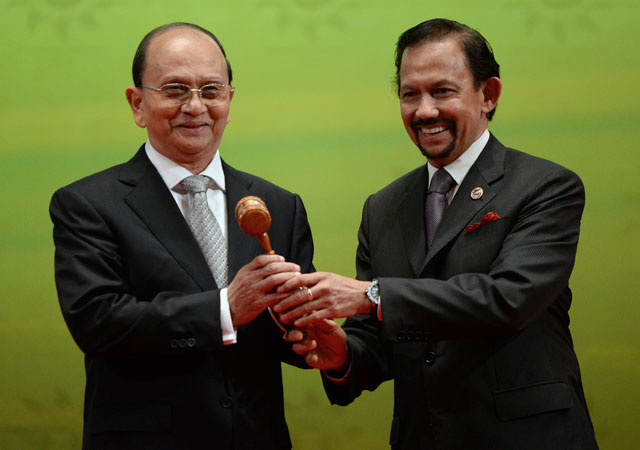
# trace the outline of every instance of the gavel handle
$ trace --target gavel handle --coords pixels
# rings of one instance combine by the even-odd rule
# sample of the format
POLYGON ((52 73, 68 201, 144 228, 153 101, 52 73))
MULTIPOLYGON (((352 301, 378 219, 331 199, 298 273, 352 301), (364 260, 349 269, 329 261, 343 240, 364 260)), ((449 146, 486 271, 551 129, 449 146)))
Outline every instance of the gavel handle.
POLYGON ((270 240, 267 233, 266 232, 259 236, 258 235, 258 239, 260 243, 264 249, 267 254, 275 254, 275 251, 271 249, 270 240))

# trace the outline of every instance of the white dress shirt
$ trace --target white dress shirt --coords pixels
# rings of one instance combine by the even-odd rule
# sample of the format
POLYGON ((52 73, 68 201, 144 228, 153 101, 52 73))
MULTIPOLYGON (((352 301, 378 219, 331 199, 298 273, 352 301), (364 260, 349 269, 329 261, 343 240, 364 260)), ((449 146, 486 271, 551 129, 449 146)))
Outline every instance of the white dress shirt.
MULTIPOLYGON (((188 193, 184 189, 181 184, 183 179, 193 175, 190 171, 160 153, 147 141, 145 145, 145 151, 149 159, 157 170, 172 194, 179 209, 185 217, 190 208, 188 193)), ((215 155, 211 162, 199 175, 204 175, 210 178, 209 188, 206 193, 209 207, 213 213, 220 227, 224 238, 227 239, 228 219, 226 212, 226 189, 224 173, 222 167, 219 151, 216 151, 215 155)), ((227 345, 236 343, 236 331, 233 326, 227 295, 227 288, 220 289, 220 317, 224 344, 227 345)))

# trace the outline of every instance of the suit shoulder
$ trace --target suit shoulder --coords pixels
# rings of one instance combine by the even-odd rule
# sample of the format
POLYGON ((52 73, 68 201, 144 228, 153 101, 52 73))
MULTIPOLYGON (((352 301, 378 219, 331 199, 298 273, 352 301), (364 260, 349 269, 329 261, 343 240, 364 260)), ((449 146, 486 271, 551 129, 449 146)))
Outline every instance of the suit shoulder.
POLYGON ((145 176, 150 171, 156 171, 144 152, 144 145, 127 161, 120 163, 84 177, 65 186, 59 189, 54 193, 54 197, 66 194, 69 195, 72 193, 86 198, 90 201, 103 202, 109 199, 119 198, 130 190, 131 186, 135 184, 140 178, 145 176))
POLYGON ((232 167, 225 163, 224 165, 227 177, 228 176, 234 177, 239 182, 246 185, 249 185, 257 191, 265 192, 269 192, 273 195, 290 196, 297 195, 290 191, 275 184, 265 179, 247 172, 241 171, 232 167))
POLYGON ((393 202, 397 201, 398 196, 403 194, 407 191, 411 190, 418 183, 423 183, 426 187, 427 179, 427 172, 426 165, 422 165, 401 176, 380 190, 370 195, 369 200, 377 202, 391 201, 393 202))
POLYGON ((546 178, 560 177, 574 180, 578 183, 583 184, 578 174, 568 168, 550 160, 529 154, 525 152, 511 148, 505 147, 505 172, 514 176, 522 177, 533 180, 542 180, 546 178))
POLYGON ((545 173, 562 173, 580 178, 577 174, 570 169, 550 160, 536 156, 524 152, 513 148, 505 147, 505 166, 507 170, 512 170, 520 172, 520 168, 522 172, 537 173, 538 176, 545 173))
POLYGON ((104 192, 104 190, 110 188, 114 181, 118 180, 120 174, 125 163, 121 163, 89 175, 85 176, 62 187, 56 190, 56 193, 63 191, 75 191, 87 194, 94 192, 104 192))

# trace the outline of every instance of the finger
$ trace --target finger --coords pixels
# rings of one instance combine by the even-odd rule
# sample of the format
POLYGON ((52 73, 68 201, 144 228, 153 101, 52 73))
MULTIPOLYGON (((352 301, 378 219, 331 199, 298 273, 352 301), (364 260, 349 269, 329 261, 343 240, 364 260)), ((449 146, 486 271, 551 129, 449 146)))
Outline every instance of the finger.
POLYGON ((316 353, 312 352, 305 355, 305 362, 310 366, 316 368, 318 368, 318 363, 319 359, 316 353))
POLYGON ((304 338, 304 333, 300 330, 296 329, 292 329, 287 332, 284 337, 286 341, 291 342, 298 342, 303 340, 304 338))
POLYGON ((317 329, 325 333, 332 333, 336 331, 340 328, 340 325, 333 320, 329 319, 324 319, 317 321, 313 324, 316 328, 317 329))
MULTIPOLYGON (((332 318, 328 310, 326 309, 321 310, 313 311, 302 316, 296 319, 289 319, 290 321, 292 320, 295 327, 302 328, 313 324, 322 322, 324 320, 332 318)), ((291 323, 286 321, 282 315, 280 320, 285 323, 291 323)))
MULTIPOLYGON (((263 279, 260 283, 260 288, 262 292, 268 292, 274 290, 278 286, 290 279, 295 277, 299 275, 299 272, 284 272, 280 273, 275 273, 270 275, 263 279)), ((278 294, 283 298, 288 297, 286 296, 291 295, 287 292, 283 292, 277 291, 278 294)))
POLYGON ((295 278, 288 281, 284 284, 278 288, 279 291, 284 292, 295 290, 305 286, 304 275, 295 278))
POLYGON ((280 291, 290 291, 296 289, 300 287, 307 287, 316 285, 323 277, 325 273, 315 272, 317 273, 303 274, 296 278, 289 281, 277 289, 280 291))
POLYGON ((281 261, 274 261, 269 263, 258 269, 268 275, 269 274, 279 273, 286 272, 294 272, 300 275, 300 265, 291 262, 281 261))
POLYGON ((298 289, 306 289, 306 286, 303 280, 304 275, 300 275, 296 277, 288 280, 277 288, 279 292, 289 292, 294 291, 298 289))
POLYGON ((283 294, 275 292, 269 292, 264 294, 257 299, 265 308, 270 306, 273 310, 273 306, 277 304, 283 300, 283 294))
POLYGON ((298 354, 303 355, 317 348, 317 342, 312 339, 306 339, 300 342, 295 343, 291 346, 293 351, 298 354))
MULTIPOLYGON (((280 313, 287 311, 286 315, 289 320, 292 320, 306 313, 307 311, 303 309, 302 310, 294 309, 290 311, 291 309, 309 302, 308 298, 309 298, 308 290, 304 289, 299 289, 287 295, 281 302, 274 306, 274 311, 280 313)), ((279 288, 276 292, 281 292, 279 288)), ((313 297, 313 291, 311 293, 313 297)))
POLYGON ((252 271, 253 270, 263 267, 271 263, 280 263, 285 262, 285 258, 283 256, 275 254, 271 255, 266 254, 262 254, 255 257, 252 261, 248 263, 245 267, 249 267, 252 271))

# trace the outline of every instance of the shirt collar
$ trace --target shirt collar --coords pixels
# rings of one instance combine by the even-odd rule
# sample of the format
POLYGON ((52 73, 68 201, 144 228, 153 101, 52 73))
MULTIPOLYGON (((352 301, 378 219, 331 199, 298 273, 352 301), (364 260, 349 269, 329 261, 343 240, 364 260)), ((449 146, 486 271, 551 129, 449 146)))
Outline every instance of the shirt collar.
MULTIPOLYGON (((459 157, 448 165, 444 166, 456 183, 456 190, 462 183, 471 167, 478 158, 488 142, 490 134, 487 128, 478 139, 471 144, 467 150, 462 153, 459 157)), ((438 169, 428 163, 429 186, 433 176, 438 169)))
MULTIPOLYGON (((145 151, 149 159, 156 169, 169 189, 182 193, 186 193, 180 184, 183 179, 193 174, 185 168, 157 151, 147 139, 145 146, 145 151)), ((226 193, 226 188, 224 172, 222 168, 220 153, 218 149, 209 165, 198 175, 205 175, 212 180, 209 185, 210 188, 220 190, 226 193)))

